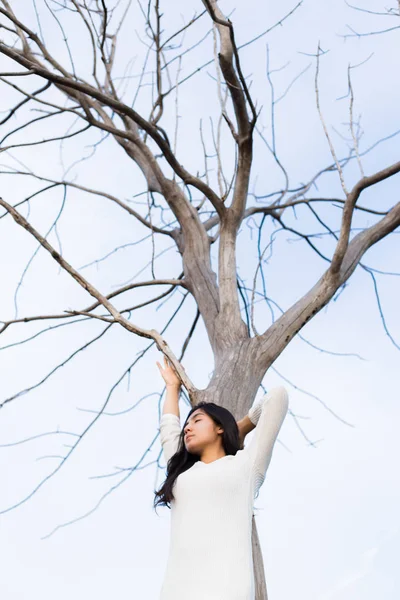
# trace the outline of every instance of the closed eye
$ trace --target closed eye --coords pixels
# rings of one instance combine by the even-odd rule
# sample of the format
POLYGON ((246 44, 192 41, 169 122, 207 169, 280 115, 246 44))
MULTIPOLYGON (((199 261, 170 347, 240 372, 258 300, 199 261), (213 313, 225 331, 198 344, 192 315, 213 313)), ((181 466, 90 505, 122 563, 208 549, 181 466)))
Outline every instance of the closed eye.
POLYGON ((203 420, 199 418, 195 420, 194 419, 194 423, 198 423, 196 422, 203 420))

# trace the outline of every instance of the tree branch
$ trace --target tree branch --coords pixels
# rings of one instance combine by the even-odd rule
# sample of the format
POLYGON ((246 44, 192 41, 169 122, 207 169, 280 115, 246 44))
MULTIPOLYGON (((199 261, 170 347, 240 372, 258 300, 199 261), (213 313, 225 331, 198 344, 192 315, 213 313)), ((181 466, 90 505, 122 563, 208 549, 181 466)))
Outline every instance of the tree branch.
POLYGON ((167 343, 155 329, 147 330, 134 325, 120 314, 104 295, 102 294, 76 271, 26 220, 16 209, 0 198, 0 205, 4 207, 12 216, 16 223, 28 231, 51 255, 62 268, 67 272, 91 295, 103 305, 114 318, 114 320, 130 332, 143 337, 154 340, 159 350, 167 356, 181 380, 190 395, 194 393, 196 389, 192 383, 167 343))
MULTIPOLYGON (((254 338, 259 350, 259 360, 267 366, 271 365, 293 338, 311 318, 315 316, 331 299, 339 288, 347 281, 356 268, 365 252, 374 244, 388 235, 400 226, 400 201, 376 224, 362 231, 353 238, 346 251, 338 274, 333 274, 330 267, 312 288, 290 308, 267 330, 259 338, 254 338)), ((377 173, 374 177, 379 177, 377 173)))
MULTIPOLYGON (((164 157, 177 175, 182 179, 186 185, 191 185, 203 192, 222 216, 224 209, 224 205, 214 191, 198 178, 193 176, 178 162, 171 149, 169 144, 159 132, 158 128, 147 121, 133 109, 119 101, 88 84, 74 79, 67 74, 60 76, 50 71, 39 64, 31 58, 26 58, 21 51, 16 50, 7 46, 2 42, 0 42, 0 52, 12 59, 36 74, 54 83, 63 91, 68 93, 70 89, 97 100, 102 104, 111 108, 121 115, 129 117, 154 140, 162 152, 164 157)), ((86 115, 89 122, 93 119, 88 111, 86 115)))
POLYGON ((360 179, 349 194, 344 205, 342 219, 341 230, 339 240, 332 260, 331 269, 332 274, 337 274, 340 269, 349 245, 349 237, 353 214, 356 203, 362 191, 369 187, 378 183, 400 172, 400 161, 373 175, 360 179))

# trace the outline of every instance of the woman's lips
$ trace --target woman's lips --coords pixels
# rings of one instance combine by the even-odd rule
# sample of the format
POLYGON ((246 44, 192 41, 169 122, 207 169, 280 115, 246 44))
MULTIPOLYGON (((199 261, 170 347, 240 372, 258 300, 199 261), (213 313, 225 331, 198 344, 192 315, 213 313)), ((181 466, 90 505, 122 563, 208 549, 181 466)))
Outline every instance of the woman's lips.
POLYGON ((186 443, 192 436, 193 438, 193 434, 186 437, 186 443))

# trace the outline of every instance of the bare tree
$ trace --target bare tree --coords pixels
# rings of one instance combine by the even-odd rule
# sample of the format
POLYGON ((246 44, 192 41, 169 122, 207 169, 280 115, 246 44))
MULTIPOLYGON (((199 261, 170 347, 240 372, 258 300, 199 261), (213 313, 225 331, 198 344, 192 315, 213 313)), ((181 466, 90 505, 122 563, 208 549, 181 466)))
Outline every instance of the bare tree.
MULTIPOLYGON (((202 0, 202 10, 173 30, 163 29, 164 16, 160 0, 139 3, 144 25, 146 54, 142 69, 132 76, 133 56, 119 56, 119 41, 133 26, 131 1, 103 0, 67 0, 32 2, 30 15, 15 11, 8 0, 0 0, 2 38, 0 48, 6 66, 0 76, 3 89, 10 88, 16 100, 2 119, 1 150, 8 156, 10 151, 78 139, 88 132, 97 136, 96 147, 107 138, 140 170, 146 183, 144 209, 137 208, 115 194, 65 178, 60 179, 20 166, 1 166, 2 174, 32 181, 32 192, 18 204, 12 198, 0 199, 4 212, 0 217, 11 216, 93 299, 92 303, 56 314, 28 315, 2 321, 1 334, 19 322, 56 322, 42 331, 94 319, 104 324, 101 333, 75 351, 66 362, 118 324, 131 333, 151 341, 114 385, 118 386, 154 343, 170 360, 183 383, 191 404, 210 399, 230 409, 238 419, 248 411, 268 370, 295 336, 345 286, 357 267, 367 270, 374 279, 374 270, 361 262, 369 248, 394 232, 400 224, 400 202, 395 202, 391 208, 383 211, 377 194, 374 206, 361 204, 362 193, 399 173, 400 161, 366 175, 360 149, 360 128, 353 113, 352 65, 348 70, 349 128, 350 138, 348 156, 339 157, 321 108, 319 78, 323 51, 319 45, 313 57, 315 72, 315 96, 317 109, 333 161, 296 187, 279 158, 275 142, 274 89, 269 64, 266 75, 271 86, 271 137, 268 141, 259 123, 261 110, 251 92, 251 83, 241 64, 241 49, 257 41, 294 16, 302 6, 301 1, 277 22, 241 45, 236 40, 236 29, 215 0, 202 0), (145 241, 151 238, 151 279, 120 286, 112 292, 101 291, 48 240, 54 233, 65 204, 47 233, 41 233, 24 212, 37 197, 60 188, 65 196, 72 189, 115 204, 148 231, 145 241), (268 296, 265 285, 266 252, 271 253, 277 232, 291 234, 303 241, 327 265, 311 289, 275 318, 276 303, 268 296), (211 125, 211 138, 206 136, 204 125, 200 123, 200 141, 205 162, 192 173, 179 152, 179 92, 188 81, 194 81, 198 72, 215 64, 218 118, 211 125), (172 318, 176 317, 187 295, 193 298, 198 309, 190 327, 178 357, 162 332, 139 326, 132 317, 140 307, 159 304, 179 289, 184 290, 183 299, 172 318), (197 389, 180 364, 201 317, 215 361, 213 374, 206 389, 197 389), (259 196, 251 190, 254 136, 273 157, 285 183, 283 187, 259 196), (247 222, 257 233, 258 263, 250 286, 239 277, 237 249, 238 230, 247 222), (157 278, 155 274, 155 240, 169 238, 181 257, 182 272, 176 277, 157 278), (50 137, 12 143, 12 137, 42 124, 59 120, 68 131, 50 137), (195 50, 212 38, 214 48, 203 63, 184 73, 182 65, 195 50), (138 304, 117 306, 133 290, 140 290, 167 285, 167 290, 138 304), (335 197, 317 195, 317 182, 336 172, 342 190, 335 197), (255 305, 262 300, 271 314, 271 323, 260 332, 256 326, 255 305), (50 34, 51 25, 60 29, 64 46, 51 51, 50 34), (82 58, 74 54, 76 32, 91 51, 82 58), (349 188, 345 168, 356 163, 360 173, 355 183, 349 188), (309 231, 307 218, 292 219, 298 210, 311 215, 319 231, 309 231), (263 249, 263 230, 269 222, 276 226, 263 249), (221 149, 229 145, 234 167, 228 168, 221 149), (218 246, 218 265, 212 266, 211 248, 218 246), (125 73, 120 77, 114 76, 115 69, 124 63, 125 73), (338 218, 332 217, 327 207, 337 209, 338 218), (30 109, 40 113, 33 119, 30 109), (354 228, 355 214, 361 216, 354 228)), ((257 600, 267 598, 263 561, 253 517, 253 550, 257 600)), ((110 393, 103 407, 77 437, 69 452, 37 487, 11 510, 25 501, 59 471, 84 436, 106 410, 110 393)), ((61 365, 56 366, 41 382, 0 401, 2 409, 50 377, 61 365)), ((398 24, 399 6, 386 11, 398 24)), ((118 486, 137 468, 123 474, 118 486)))

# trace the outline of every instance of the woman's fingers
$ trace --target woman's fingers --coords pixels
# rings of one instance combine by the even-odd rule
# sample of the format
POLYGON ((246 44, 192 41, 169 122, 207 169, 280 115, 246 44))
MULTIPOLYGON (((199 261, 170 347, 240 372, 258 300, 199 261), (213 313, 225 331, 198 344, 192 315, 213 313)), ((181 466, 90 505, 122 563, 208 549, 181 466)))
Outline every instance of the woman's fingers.
POLYGON ((156 361, 156 363, 162 373, 165 369, 166 369, 170 367, 168 359, 164 356, 164 367, 161 365, 159 361, 156 361))
MULTIPOLYGON (((171 364, 168 358, 164 355, 163 358, 164 364, 164 368, 161 365, 157 360, 156 363, 161 371, 162 373, 164 369, 171 369, 173 369, 172 368, 171 364)), ((185 369, 182 365, 182 368, 185 372, 185 369)))

